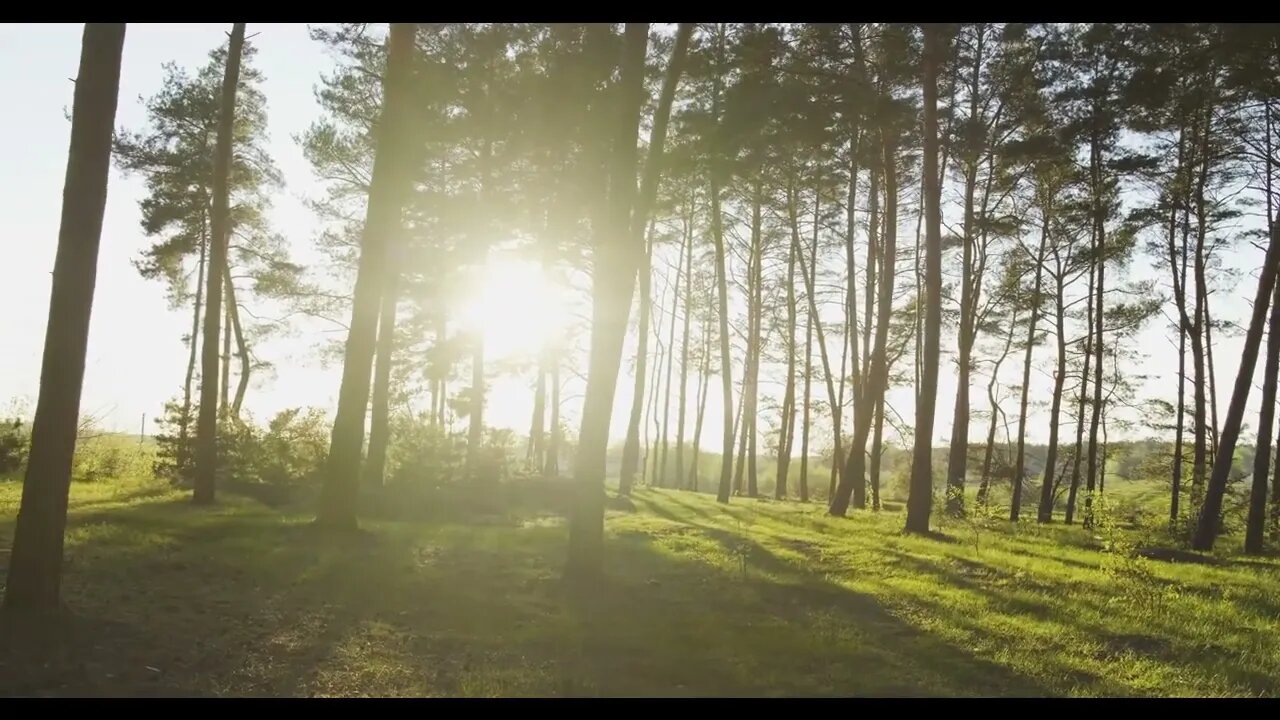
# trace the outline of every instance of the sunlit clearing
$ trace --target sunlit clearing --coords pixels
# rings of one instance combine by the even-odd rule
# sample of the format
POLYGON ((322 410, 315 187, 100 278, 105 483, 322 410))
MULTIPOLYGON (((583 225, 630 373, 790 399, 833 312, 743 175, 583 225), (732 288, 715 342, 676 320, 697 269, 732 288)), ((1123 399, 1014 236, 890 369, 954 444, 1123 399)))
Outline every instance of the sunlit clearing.
POLYGON ((549 280, 538 264, 525 261, 494 258, 476 275, 479 282, 473 283, 459 315, 464 332, 483 331, 486 358, 497 359, 525 356, 533 357, 561 334, 567 323, 566 306, 563 289, 549 280))

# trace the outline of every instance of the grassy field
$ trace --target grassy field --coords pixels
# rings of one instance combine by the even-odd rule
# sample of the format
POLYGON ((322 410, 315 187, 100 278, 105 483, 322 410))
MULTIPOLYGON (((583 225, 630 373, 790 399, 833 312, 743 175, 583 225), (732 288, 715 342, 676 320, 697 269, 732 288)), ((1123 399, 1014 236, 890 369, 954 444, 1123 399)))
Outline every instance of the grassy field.
MULTIPOLYGON (((825 517, 820 506, 737 499, 726 509, 705 494, 640 489, 631 508, 608 513, 607 575, 587 597, 571 596, 559 579, 566 537, 556 492, 515 483, 481 497, 457 491, 414 498, 372 498, 364 531, 343 538, 317 534, 304 508, 276 508, 225 493, 216 509, 195 509, 185 496, 153 481, 75 483, 64 592, 70 610, 51 641, 44 626, 14 616, 0 620, 0 695, 528 696, 1167 695, 1276 695, 1280 690, 1280 562, 1220 556, 1155 560, 1133 552, 1132 533, 1107 527, 1093 534, 1077 528, 947 522, 934 539, 901 536, 902 513, 857 512, 844 521, 825 517)), ((0 548, 8 548, 20 485, 0 482, 0 548)))

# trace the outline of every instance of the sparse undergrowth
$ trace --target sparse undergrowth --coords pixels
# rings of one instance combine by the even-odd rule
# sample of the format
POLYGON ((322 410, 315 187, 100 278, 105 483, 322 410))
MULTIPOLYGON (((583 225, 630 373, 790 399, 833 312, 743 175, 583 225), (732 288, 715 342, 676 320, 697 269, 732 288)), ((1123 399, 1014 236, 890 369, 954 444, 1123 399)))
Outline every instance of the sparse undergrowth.
MULTIPOLYGON (((333 538, 315 533, 304 509, 276 509, 225 493, 216 509, 199 509, 163 482, 75 484, 64 588, 71 615, 61 620, 53 642, 21 618, 5 617, 0 626, 0 695, 321 695, 424 696, 565 695, 657 696, 676 695, 1275 695, 1280 688, 1280 562, 1221 558, 1195 563, 1149 560, 1122 542, 1112 549, 1079 528, 991 523, 977 544, 957 525, 939 539, 902 536, 902 514, 858 512, 843 520, 827 518, 819 506, 737 499, 727 509, 704 495, 651 489, 635 493, 635 511, 609 513, 606 575, 586 602, 571 600, 560 580, 566 531, 546 489, 514 482, 479 500, 456 491, 420 498, 422 512, 368 519, 359 535, 333 538)), ((8 547, 20 486, 0 484, 0 547, 8 547)), ((372 515, 398 504, 368 502, 372 515)))

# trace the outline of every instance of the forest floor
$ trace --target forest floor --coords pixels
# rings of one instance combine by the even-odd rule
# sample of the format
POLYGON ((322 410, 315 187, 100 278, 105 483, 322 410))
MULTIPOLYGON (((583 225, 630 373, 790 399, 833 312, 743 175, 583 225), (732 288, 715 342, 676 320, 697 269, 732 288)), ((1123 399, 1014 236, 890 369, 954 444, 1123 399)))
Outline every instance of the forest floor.
MULTIPOLYGON (((644 488, 635 494, 632 508, 608 512, 606 576, 584 597, 571 594, 560 579, 567 533, 549 492, 507 487, 484 495, 447 494, 372 503, 360 533, 337 538, 316 532, 308 512, 223 493, 217 508, 201 509, 165 485, 142 481, 74 484, 64 586, 67 611, 54 625, 0 616, 0 695, 189 696, 837 696, 1280 695, 1280 561, 1179 553, 1143 558, 1121 530, 950 521, 932 538, 902 536, 902 513, 854 511, 848 519, 827 518, 821 506, 738 499, 725 508, 706 495, 644 488)), ((8 548, 21 485, 0 482, 0 548, 8 548)))

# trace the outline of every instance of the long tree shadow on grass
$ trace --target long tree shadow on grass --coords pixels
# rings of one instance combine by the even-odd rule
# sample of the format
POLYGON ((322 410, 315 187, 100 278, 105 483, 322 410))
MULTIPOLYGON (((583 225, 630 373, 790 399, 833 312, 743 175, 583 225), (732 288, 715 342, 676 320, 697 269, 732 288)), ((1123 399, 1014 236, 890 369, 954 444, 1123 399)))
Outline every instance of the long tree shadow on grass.
POLYGON ((690 554, 670 551, 653 537, 637 533, 611 539, 605 551, 609 570, 585 603, 572 603, 560 580, 566 532, 559 525, 372 522, 370 532, 338 537, 318 533, 304 521, 260 508, 196 509, 181 501, 148 503, 73 517, 66 588, 75 619, 54 650, 36 659, 17 632, 2 638, 0 693, 31 695, 737 695, 1042 695, 1049 691, 1002 666, 980 660, 891 615, 870 597, 836 586, 728 530, 717 529, 712 542, 746 546, 754 570, 745 575, 690 554))

